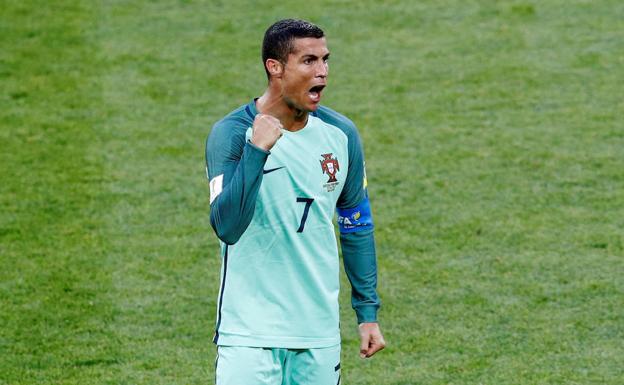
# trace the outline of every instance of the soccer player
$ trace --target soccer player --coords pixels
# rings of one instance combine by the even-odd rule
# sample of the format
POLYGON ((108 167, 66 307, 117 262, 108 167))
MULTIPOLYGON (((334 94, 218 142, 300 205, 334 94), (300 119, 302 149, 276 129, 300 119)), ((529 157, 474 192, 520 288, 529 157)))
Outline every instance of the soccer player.
POLYGON ((207 172, 210 186, 211 224, 221 242, 222 268, 214 341, 217 345, 216 385, 296 384, 307 385, 332 385, 340 383, 340 337, 338 302, 339 280, 339 258, 332 219, 337 209, 344 266, 352 287, 352 304, 357 316, 361 340, 360 357, 370 357, 386 346, 377 321, 377 313, 380 303, 376 290, 377 270, 372 218, 366 186, 363 154, 359 136, 354 124, 344 116, 319 104, 327 82, 329 53, 324 32, 318 27, 306 21, 288 19, 275 22, 265 33, 262 50, 262 58, 268 79, 268 87, 262 96, 235 110, 214 125, 206 144, 207 172))

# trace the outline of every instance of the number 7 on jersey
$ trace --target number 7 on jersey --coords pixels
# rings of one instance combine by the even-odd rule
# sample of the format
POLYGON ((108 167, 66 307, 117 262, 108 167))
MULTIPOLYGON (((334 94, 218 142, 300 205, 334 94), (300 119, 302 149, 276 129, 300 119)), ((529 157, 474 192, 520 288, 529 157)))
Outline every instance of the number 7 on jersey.
POLYGON ((305 203, 305 207, 303 213, 299 227, 297 231, 298 233, 302 233, 304 229, 305 223, 307 219, 310 207, 314 200, 313 198, 297 197, 296 201, 299 203, 305 203))

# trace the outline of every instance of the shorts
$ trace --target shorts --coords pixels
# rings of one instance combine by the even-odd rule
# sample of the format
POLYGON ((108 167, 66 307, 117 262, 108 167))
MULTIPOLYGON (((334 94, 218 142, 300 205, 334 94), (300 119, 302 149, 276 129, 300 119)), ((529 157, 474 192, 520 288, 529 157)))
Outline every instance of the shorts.
POLYGON ((340 385, 340 345, 327 348, 298 349, 245 347, 235 346, 217 346, 216 372, 216 385, 340 385))

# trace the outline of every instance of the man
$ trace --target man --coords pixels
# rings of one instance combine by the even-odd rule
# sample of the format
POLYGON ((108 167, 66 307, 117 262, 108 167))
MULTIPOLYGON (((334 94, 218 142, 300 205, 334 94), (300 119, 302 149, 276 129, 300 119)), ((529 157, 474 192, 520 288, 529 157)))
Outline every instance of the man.
POLYGON ((335 111, 319 105, 323 90, 327 83, 329 53, 323 31, 312 23, 288 19, 273 24, 265 33, 262 54, 269 85, 262 96, 237 109, 215 124, 208 139, 206 148, 207 170, 210 183, 211 223, 221 242, 222 266, 215 339, 217 346, 216 381, 218 385, 292 384, 313 385, 340 384, 340 337, 338 308, 339 260, 332 219, 337 208, 342 251, 346 271, 352 286, 352 304, 356 312, 361 339, 360 355, 368 358, 386 346, 377 322, 377 313, 380 303, 376 291, 377 270, 372 218, 367 194, 363 155, 358 134, 352 122, 335 111))

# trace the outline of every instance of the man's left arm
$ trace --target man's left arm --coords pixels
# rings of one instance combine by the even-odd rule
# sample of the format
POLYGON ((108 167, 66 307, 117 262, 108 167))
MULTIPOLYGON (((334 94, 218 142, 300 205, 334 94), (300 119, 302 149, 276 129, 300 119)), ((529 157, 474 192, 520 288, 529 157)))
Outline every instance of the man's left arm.
POLYGON ((360 357, 370 357, 385 347, 385 342, 378 324, 377 313, 380 306, 380 301, 377 291, 377 266, 372 215, 367 190, 367 184, 364 167, 364 157, 359 136, 354 127, 349 136, 349 169, 344 188, 339 199, 337 207, 342 254, 346 273, 352 287, 352 304, 357 316, 361 343, 360 350, 360 357))

